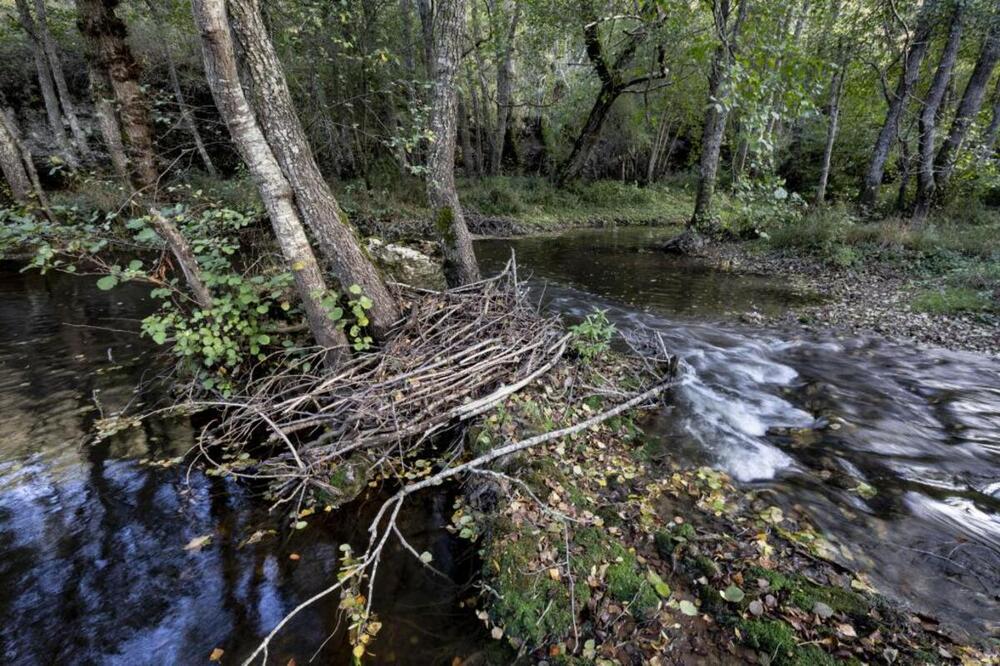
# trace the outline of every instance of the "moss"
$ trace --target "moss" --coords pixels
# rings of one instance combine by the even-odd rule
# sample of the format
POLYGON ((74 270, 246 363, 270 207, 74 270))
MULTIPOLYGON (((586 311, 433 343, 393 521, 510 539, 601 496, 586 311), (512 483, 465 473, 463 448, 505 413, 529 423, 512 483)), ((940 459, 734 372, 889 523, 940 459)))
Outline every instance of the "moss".
POLYGON ((604 531, 598 528, 588 527, 578 530, 572 538, 581 551, 574 560, 574 568, 580 576, 586 576, 592 567, 597 567, 606 562, 611 562, 605 575, 609 595, 616 600, 629 606, 634 615, 641 616, 658 606, 659 599, 652 587, 647 583, 635 555, 628 550, 604 531))
MULTIPOLYGON (((490 608, 494 623, 503 628, 507 635, 518 638, 534 646, 543 644, 547 637, 562 637, 572 630, 571 602, 568 587, 565 583, 530 573, 535 558, 534 545, 531 540, 505 540, 493 542, 489 567, 494 568, 484 573, 493 580, 498 595, 490 608)), ((577 604, 585 603, 580 594, 587 586, 577 586, 577 604)))
POLYGON ((777 620, 754 620, 741 623, 739 627, 745 643, 751 647, 769 655, 774 666, 831 666, 837 663, 835 659, 815 646, 798 647, 794 630, 787 623, 777 620))
POLYGON ((453 209, 449 206, 444 206, 439 210, 435 219, 435 227, 439 235, 445 244, 449 245, 453 244, 455 240, 454 231, 454 219, 455 215, 453 209))
POLYGON ((799 575, 787 575, 758 567, 751 567, 748 571, 749 577, 766 579, 769 584, 769 592, 776 593, 786 591, 790 603, 805 611, 812 611, 817 602, 822 602, 835 611, 855 617, 866 617, 871 605, 862 595, 840 587, 819 585, 799 575))

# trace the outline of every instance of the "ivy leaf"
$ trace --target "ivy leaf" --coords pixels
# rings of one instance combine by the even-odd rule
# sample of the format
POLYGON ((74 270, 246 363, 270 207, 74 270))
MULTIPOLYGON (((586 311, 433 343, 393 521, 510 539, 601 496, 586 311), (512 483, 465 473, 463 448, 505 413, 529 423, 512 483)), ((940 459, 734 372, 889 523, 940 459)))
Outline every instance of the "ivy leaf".
POLYGON ((97 287, 102 290, 107 291, 113 289, 118 283, 118 278, 113 275, 108 275, 103 277, 97 281, 97 287))

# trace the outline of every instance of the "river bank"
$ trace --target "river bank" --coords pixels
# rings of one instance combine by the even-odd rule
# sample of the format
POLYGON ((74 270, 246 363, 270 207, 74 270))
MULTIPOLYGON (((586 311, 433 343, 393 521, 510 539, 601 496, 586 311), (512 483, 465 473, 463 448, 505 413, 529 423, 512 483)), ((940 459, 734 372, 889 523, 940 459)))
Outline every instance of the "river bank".
POLYGON ((921 311, 919 305, 940 282, 933 276, 900 270, 899 265, 883 264, 841 267, 806 254, 776 251, 759 245, 743 243, 727 243, 707 250, 706 259, 723 270, 789 280, 796 290, 818 295, 817 303, 799 305, 782 313, 751 313, 740 316, 743 323, 796 328, 813 332, 827 332, 844 335, 875 334, 892 340, 1000 356, 1000 314, 989 311, 921 311))
MULTIPOLYGON (((643 429, 652 417, 630 414, 588 430, 584 435, 527 451, 505 467, 518 470, 517 480, 502 478, 498 495, 507 498, 487 514, 458 504, 452 521, 463 536, 483 537, 483 611, 479 615, 494 639, 515 651, 521 663, 670 664, 748 663, 802 665, 846 663, 991 663, 992 656, 951 636, 937 620, 878 594, 867 577, 840 563, 836 548, 821 536, 803 511, 785 511, 774 505, 770 490, 737 487, 723 471, 685 464, 643 429)), ((498 437, 516 438, 578 420, 600 409, 609 392, 626 383, 640 361, 611 354, 588 362, 564 363, 489 417, 477 437, 488 442, 498 437)))

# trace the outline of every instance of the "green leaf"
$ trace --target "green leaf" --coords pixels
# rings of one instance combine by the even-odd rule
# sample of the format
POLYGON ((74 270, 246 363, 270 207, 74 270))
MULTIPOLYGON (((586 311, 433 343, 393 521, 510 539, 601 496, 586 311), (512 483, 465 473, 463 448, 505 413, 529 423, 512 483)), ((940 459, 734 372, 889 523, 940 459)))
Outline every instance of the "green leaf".
POLYGON ((698 611, 695 605, 691 601, 687 600, 682 600, 679 604, 679 609, 684 615, 693 617, 697 615, 698 611))
POLYGON ((659 596, 665 599, 669 598, 671 594, 671 587, 657 574, 651 570, 647 572, 647 580, 652 586, 659 596))
POLYGON ((142 260, 135 259, 129 262, 128 269, 131 271, 139 271, 142 267, 142 260))
POLYGON ((745 596, 744 591, 735 585, 731 585, 721 592, 722 597, 729 602, 737 603, 743 600, 745 596))
POLYGON ((97 281, 97 286, 99 289, 107 291, 113 289, 118 283, 118 278, 113 275, 108 275, 103 277, 97 281))
POLYGON ((425 551, 420 554, 420 559, 422 563, 428 564, 433 561, 433 556, 429 551, 425 551))
POLYGON ((349 287, 349 292, 354 295, 361 295, 363 290, 362 289, 359 285, 355 284, 349 287))

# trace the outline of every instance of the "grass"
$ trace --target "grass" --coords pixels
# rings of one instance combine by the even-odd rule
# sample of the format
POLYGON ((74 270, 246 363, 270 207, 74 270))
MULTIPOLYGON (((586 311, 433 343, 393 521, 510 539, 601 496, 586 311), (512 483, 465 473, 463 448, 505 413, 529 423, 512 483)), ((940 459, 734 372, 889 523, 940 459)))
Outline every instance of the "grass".
POLYGON ((459 185, 460 196, 466 208, 481 215, 511 218, 526 226, 539 229, 607 222, 641 225, 683 221, 690 214, 692 198, 682 185, 675 183, 666 183, 648 187, 617 181, 598 181, 587 183, 574 183, 564 188, 557 188, 546 179, 535 177, 496 177, 479 180, 462 180, 459 185))
POLYGON ((937 211, 921 226, 910 225, 907 219, 895 217, 874 221, 859 220, 848 208, 837 206, 810 211, 802 219, 775 227, 764 242, 765 246, 814 256, 834 266, 879 266, 908 276, 925 286, 915 294, 912 306, 915 310, 936 314, 1000 312, 1000 209, 987 207, 979 202, 967 202, 960 206, 954 206, 937 211))

